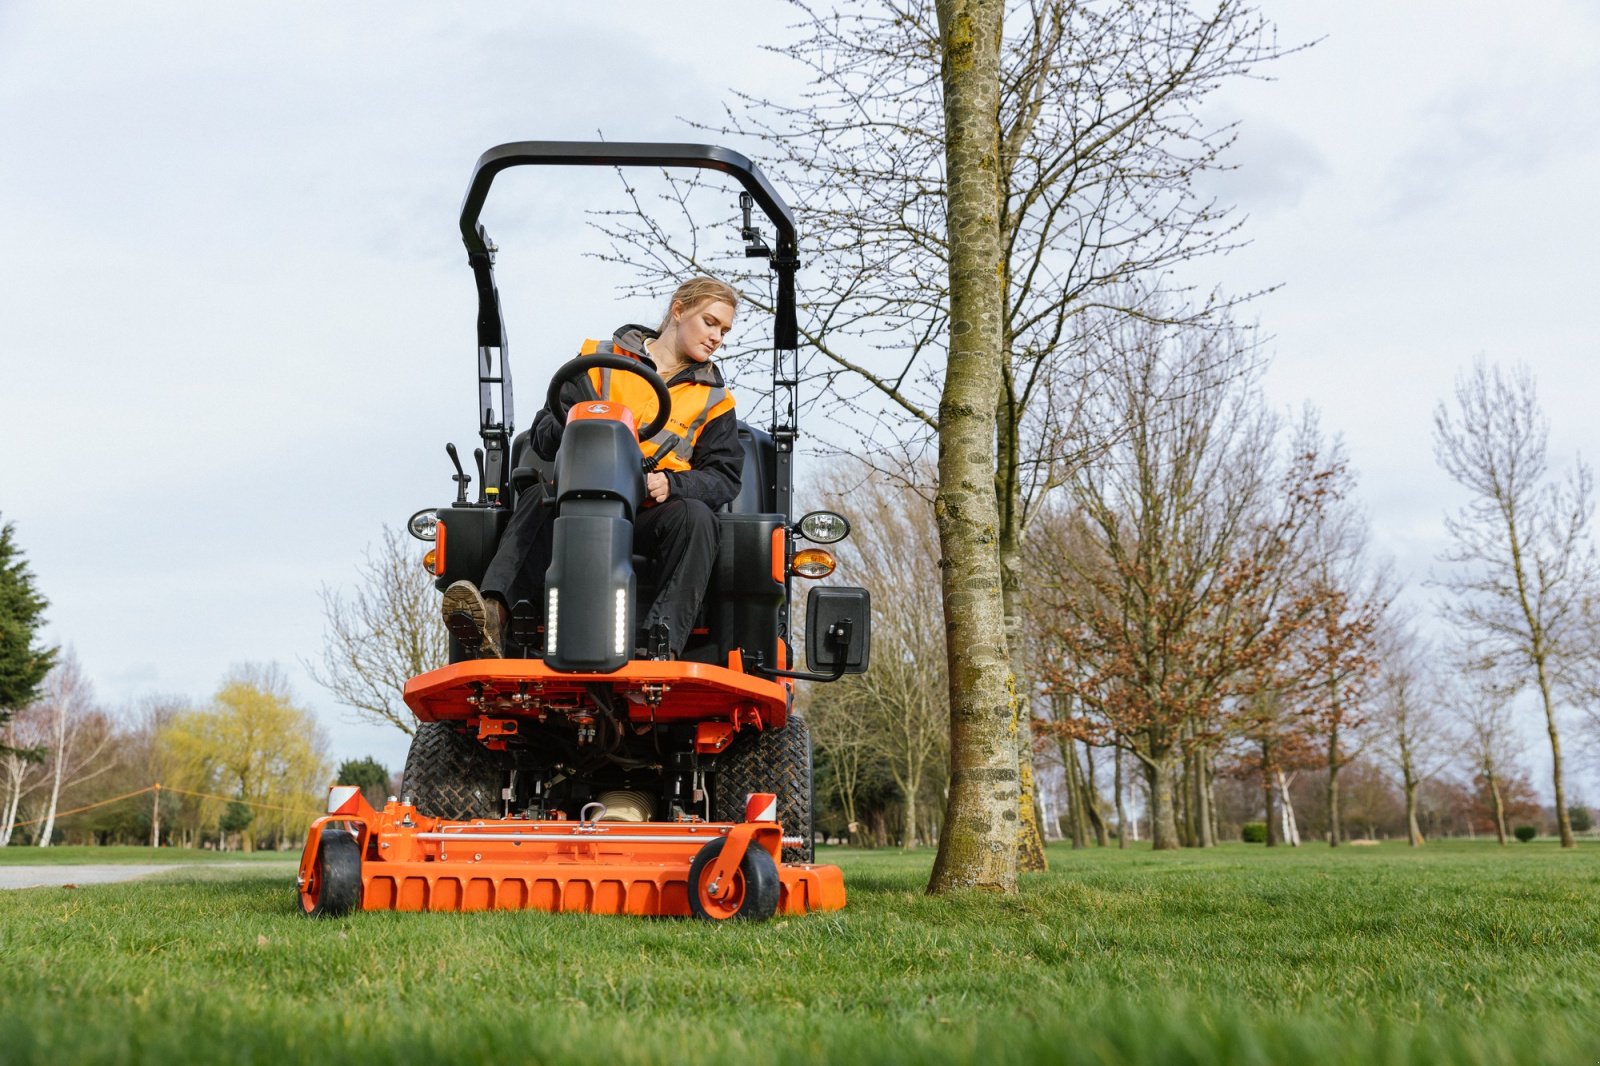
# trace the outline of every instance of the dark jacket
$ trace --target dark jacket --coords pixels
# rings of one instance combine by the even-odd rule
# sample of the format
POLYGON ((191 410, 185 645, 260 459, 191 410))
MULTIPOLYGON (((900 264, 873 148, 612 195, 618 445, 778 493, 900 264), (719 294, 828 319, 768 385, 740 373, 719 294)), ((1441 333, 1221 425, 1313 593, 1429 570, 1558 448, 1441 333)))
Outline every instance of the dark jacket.
MULTIPOLYGON (((695 443, 688 471, 666 471, 671 496, 699 499, 714 511, 739 495, 744 454, 737 432, 736 411, 730 410, 706 423, 695 443)), ((572 404, 597 399, 588 374, 565 384, 560 392, 561 412, 544 408, 537 413, 530 435, 533 448, 544 459, 553 461, 564 430, 566 413, 572 404)), ((613 334, 613 345, 655 368, 644 347, 645 340, 658 338, 659 333, 646 327, 632 324, 621 327, 613 334)), ((667 385, 695 383, 725 388, 724 378, 714 363, 708 362, 685 367, 667 385)))

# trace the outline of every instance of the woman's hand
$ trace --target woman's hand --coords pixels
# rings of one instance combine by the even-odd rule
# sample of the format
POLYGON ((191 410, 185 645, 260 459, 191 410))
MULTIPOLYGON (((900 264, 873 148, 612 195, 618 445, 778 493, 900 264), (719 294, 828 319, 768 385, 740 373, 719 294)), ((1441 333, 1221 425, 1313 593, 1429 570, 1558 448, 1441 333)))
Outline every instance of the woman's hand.
POLYGON ((670 488, 669 482, 665 473, 657 472, 651 472, 646 475, 646 490, 649 497, 657 503, 665 502, 669 496, 670 488))

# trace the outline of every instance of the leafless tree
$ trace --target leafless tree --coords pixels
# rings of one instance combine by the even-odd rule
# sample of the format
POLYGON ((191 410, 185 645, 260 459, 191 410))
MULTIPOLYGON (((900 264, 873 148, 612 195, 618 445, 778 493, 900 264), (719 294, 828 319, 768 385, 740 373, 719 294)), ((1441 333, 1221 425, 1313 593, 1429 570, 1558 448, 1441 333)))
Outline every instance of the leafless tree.
POLYGON ((872 668, 867 673, 842 680, 813 694, 813 713, 827 722, 813 721, 813 732, 826 731, 829 745, 854 744, 860 730, 860 753, 880 763, 904 797, 906 822, 903 846, 914 847, 919 830, 918 807, 934 782, 941 783, 948 758, 949 728, 939 570, 926 561, 939 557, 939 539, 931 501, 898 481, 885 479, 863 464, 850 464, 836 470, 836 484, 823 496, 827 505, 857 520, 863 533, 840 543, 840 569, 870 590, 877 608, 873 636, 872 668))
POLYGON ((25 800, 47 782, 44 760, 49 734, 49 720, 42 704, 36 701, 21 708, 0 727, 0 846, 7 846, 11 842, 25 800))
POLYGON ((46 677, 40 701, 46 725, 45 776, 47 787, 44 820, 39 832, 38 846, 47 847, 51 844, 61 797, 65 788, 90 780, 112 769, 117 764, 113 743, 115 734, 108 716, 95 702, 91 684, 84 674, 74 651, 69 647, 46 677))
MULTIPOLYGON (((1354 484, 1343 487, 1341 502, 1320 510, 1310 531, 1311 581, 1327 594, 1319 598, 1322 614, 1307 634, 1324 669, 1310 686, 1308 705, 1309 728, 1324 740, 1330 847, 1338 847, 1341 834, 1339 771, 1360 755, 1373 696, 1372 684, 1377 668, 1375 639, 1383 618, 1396 594, 1396 583, 1387 561, 1374 559, 1370 546, 1370 531, 1365 515, 1355 506, 1351 493, 1354 484)), ((1335 439, 1330 447, 1342 467, 1343 444, 1335 439)))
POLYGON ((403 533, 385 526, 379 547, 368 550, 354 592, 348 596, 325 586, 321 592, 327 626, 321 665, 304 664, 311 677, 363 721, 391 725, 410 736, 416 720, 401 698, 407 679, 447 663, 447 637, 429 575, 418 564, 419 555, 403 533))
POLYGON ((1524 365, 1508 370, 1479 360, 1457 379, 1453 406, 1441 402, 1434 412, 1435 456, 1445 471, 1471 495, 1468 502, 1445 522, 1453 545, 1443 558, 1452 566, 1441 585, 1454 595, 1443 604, 1443 612, 1469 643, 1469 654, 1536 691, 1543 711, 1552 754, 1552 780, 1561 846, 1575 847, 1567 806, 1558 716, 1564 680, 1570 680, 1586 649, 1586 606, 1595 597, 1600 571, 1589 529, 1593 512, 1592 473, 1578 460, 1568 478, 1556 481, 1548 468, 1548 423, 1538 402, 1534 377, 1524 365))
MULTIPOLYGON (((986 166, 1000 238, 1001 366, 994 399, 999 543, 1010 664, 1022 676, 1022 546, 1036 508, 1085 455, 1066 441, 1082 419, 1099 368, 1095 337, 1080 318, 1085 311, 1111 307, 1131 316, 1209 323, 1229 299, 1172 300, 1174 268, 1233 246, 1239 234, 1229 208, 1195 194, 1196 179, 1221 166, 1235 129, 1212 119, 1201 103, 1219 86, 1282 54, 1265 20, 1240 0, 1201 9, 1187 0, 1135 4, 1069 0, 1013 0, 1003 5, 995 150, 986 166)), ((798 104, 745 93, 723 123, 702 127, 720 136, 758 137, 769 162, 796 193, 814 269, 802 332, 819 401, 853 408, 870 453, 887 465, 916 463, 944 426, 943 385, 949 345, 952 188, 940 13, 933 0, 875 0, 840 10, 797 1, 799 40, 778 50, 803 65, 812 87, 798 104)), ((693 180, 604 222, 620 261, 639 266, 652 292, 689 271, 740 269, 695 237, 677 238, 661 218, 688 205, 693 180)), ((1031 803, 1031 745, 1022 729, 1017 749, 1022 790, 1022 864, 1042 868, 1043 854, 1031 803)), ((762 306, 760 280, 749 278, 745 290, 762 306)))
POLYGON ((1396 619, 1381 636, 1381 671, 1378 708, 1383 741, 1378 753, 1402 788, 1405 799, 1407 834, 1412 847, 1420 847, 1425 843, 1418 819, 1418 793, 1422 786, 1436 777, 1451 761, 1450 735, 1440 706, 1440 680, 1432 666, 1433 652, 1406 627, 1405 619, 1396 619))
MULTIPOLYGON (((1214 750, 1228 715, 1242 697, 1268 684, 1281 689, 1301 684, 1319 665, 1302 638, 1317 619, 1321 594, 1308 582, 1307 533, 1319 510, 1334 501, 1339 480, 1315 451, 1297 447, 1287 461, 1278 457, 1283 444, 1277 420, 1263 409, 1253 383, 1239 375, 1225 334, 1126 322, 1116 333, 1122 360, 1099 396, 1130 429, 1101 458, 1074 472, 1069 506, 1029 544, 1036 589, 1044 604, 1055 666, 1047 678, 1055 689, 1072 693, 1085 712, 1079 724, 1088 740, 1119 743, 1141 761, 1149 779, 1154 845, 1159 848, 1179 847, 1172 784, 1187 753, 1214 750)), ((1208 843, 1212 820, 1202 801, 1193 815, 1199 843, 1208 843)))
POLYGON ((1464 754, 1470 771, 1490 798, 1497 838, 1500 845, 1507 845, 1507 825, 1505 783, 1520 746, 1512 720, 1511 698, 1517 686, 1498 680, 1493 671, 1482 663, 1467 661, 1455 671, 1458 680, 1447 689, 1459 714, 1464 754))

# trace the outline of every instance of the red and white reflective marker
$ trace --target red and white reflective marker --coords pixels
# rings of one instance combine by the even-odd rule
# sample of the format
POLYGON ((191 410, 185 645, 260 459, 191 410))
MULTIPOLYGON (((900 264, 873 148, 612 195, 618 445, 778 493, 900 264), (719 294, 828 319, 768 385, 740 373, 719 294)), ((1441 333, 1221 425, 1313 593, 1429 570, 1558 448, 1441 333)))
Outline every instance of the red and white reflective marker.
POLYGON ((336 786, 329 789, 327 812, 331 814, 356 814, 356 808, 355 800, 360 794, 359 786, 336 786))
POLYGON ((748 822, 772 822, 778 820, 776 798, 776 794, 766 793, 752 793, 748 795, 743 821, 748 822))

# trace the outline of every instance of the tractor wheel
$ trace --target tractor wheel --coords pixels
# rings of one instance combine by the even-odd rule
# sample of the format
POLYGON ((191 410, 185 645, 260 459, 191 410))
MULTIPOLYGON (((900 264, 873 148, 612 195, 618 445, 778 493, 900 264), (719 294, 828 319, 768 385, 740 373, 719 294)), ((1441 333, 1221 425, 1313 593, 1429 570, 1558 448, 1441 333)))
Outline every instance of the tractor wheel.
POLYGON ((500 817, 502 774, 489 752, 471 736, 457 733, 447 723, 419 723, 413 737, 403 773, 402 788, 421 814, 452 820, 500 817))
POLYGON ((726 842, 725 838, 711 841, 699 850, 691 864, 689 872, 689 899, 691 912, 696 918, 719 921, 734 918, 750 920, 765 920, 775 915, 780 893, 780 879, 776 865, 768 852, 752 843, 747 849, 738 869, 733 873, 734 882, 722 895, 714 897, 709 894, 707 882, 712 862, 721 852, 726 842))
POLYGON ((784 862, 811 862, 813 858, 813 759, 808 725, 798 713, 792 711, 784 728, 771 730, 741 730, 727 752, 719 758, 715 789, 714 812, 716 821, 742 821, 747 794, 761 792, 776 794, 780 820, 785 836, 802 838, 802 845, 782 848, 784 862))
POLYGON ((310 917, 339 917, 360 906, 362 893, 361 858, 357 839, 344 829, 329 827, 322 830, 311 880, 300 888, 299 897, 303 913, 310 917))

